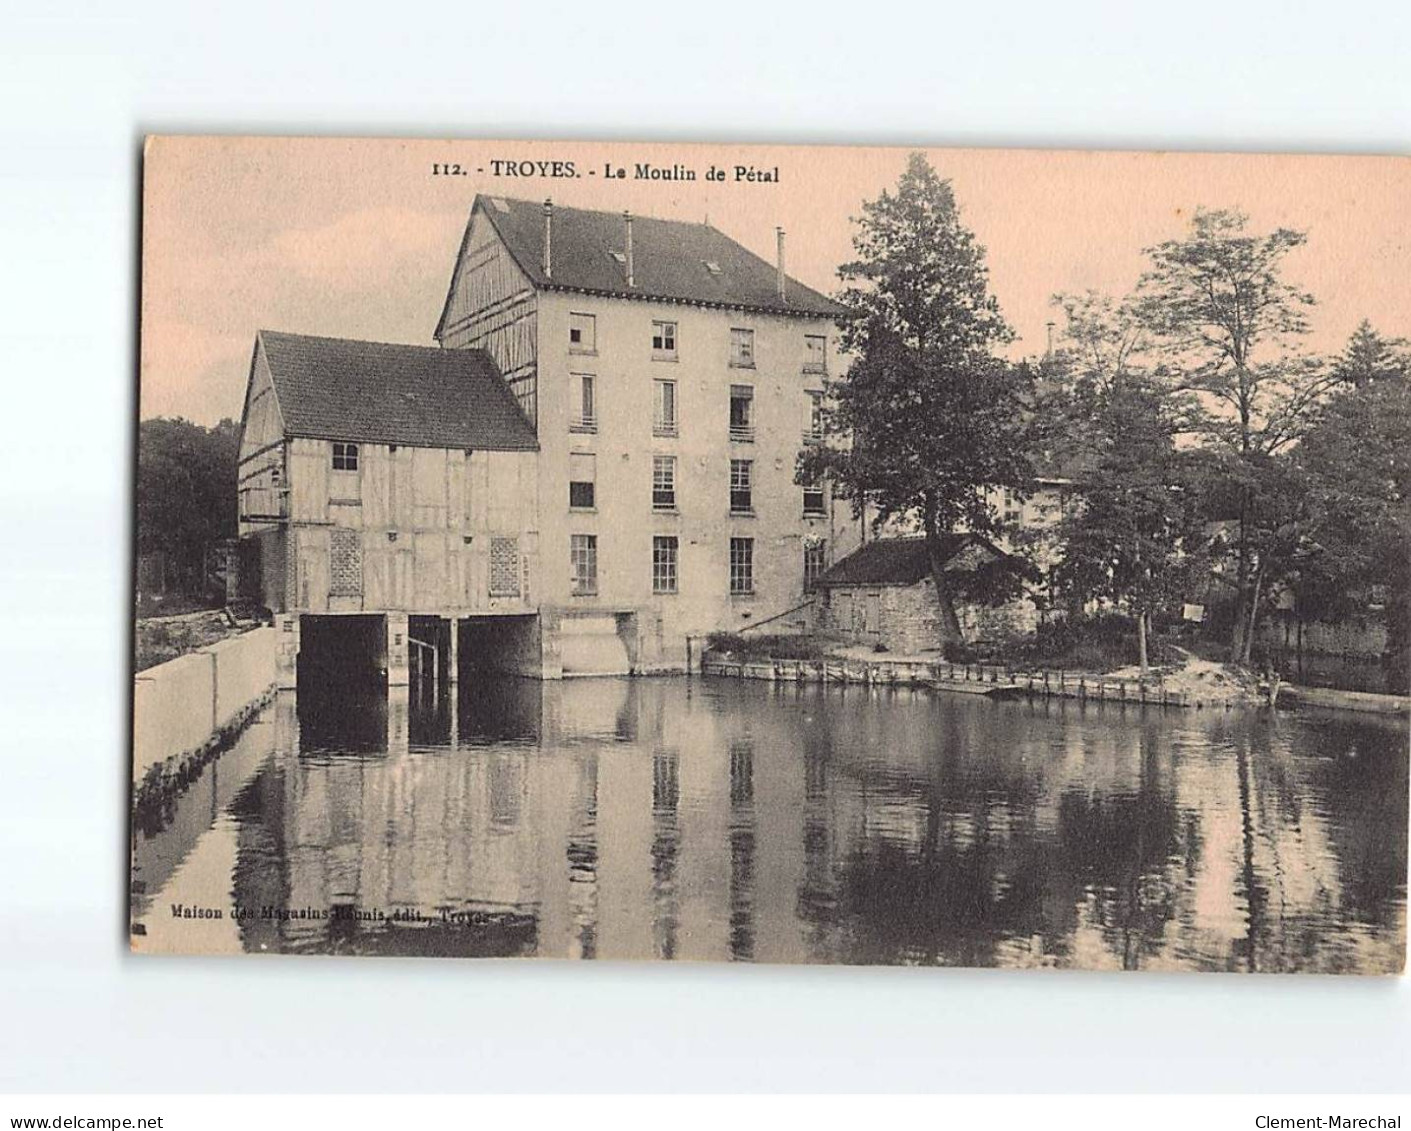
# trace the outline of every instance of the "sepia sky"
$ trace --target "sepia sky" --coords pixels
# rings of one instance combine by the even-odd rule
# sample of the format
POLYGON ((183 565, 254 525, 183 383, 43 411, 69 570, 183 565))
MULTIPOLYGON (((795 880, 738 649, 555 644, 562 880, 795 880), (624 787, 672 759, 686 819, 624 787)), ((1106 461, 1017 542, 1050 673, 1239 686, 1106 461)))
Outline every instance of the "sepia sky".
MULTIPOLYGON (((788 273, 827 293, 836 288, 836 265, 851 256, 851 216, 902 174, 907 149, 651 144, 193 137, 152 139, 144 160, 141 416, 180 415, 204 424, 239 415, 255 331, 267 329, 430 345, 472 199, 479 192, 687 220, 705 220, 772 261, 776 225, 787 229, 788 273), (579 175, 573 180, 492 176, 492 161, 573 161, 579 175), (695 182, 606 180, 603 166, 632 168, 638 162, 695 168, 695 182), (735 182, 735 165, 779 170, 779 183, 735 182), (468 176, 432 176, 432 163, 460 163, 468 176), (732 174, 723 184, 703 179, 712 163, 732 174)), ((992 290, 1019 336, 1020 355, 1042 351, 1053 292, 1092 288, 1123 295, 1143 269, 1142 248, 1182 234, 1195 207, 1237 207, 1249 213, 1255 231, 1284 225, 1308 231, 1308 243, 1287 258, 1287 278, 1317 296, 1310 348, 1335 352, 1364 316, 1387 335, 1411 337, 1411 158, 1262 156, 1015 150, 931 150, 927 155, 942 176, 952 179, 964 221, 987 247, 992 290)))

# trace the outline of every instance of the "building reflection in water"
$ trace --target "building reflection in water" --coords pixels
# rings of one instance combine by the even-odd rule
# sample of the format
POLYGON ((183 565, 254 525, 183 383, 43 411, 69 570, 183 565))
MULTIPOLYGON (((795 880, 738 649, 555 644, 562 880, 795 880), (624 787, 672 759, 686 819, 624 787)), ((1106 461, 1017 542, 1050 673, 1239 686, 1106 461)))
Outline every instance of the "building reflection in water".
POLYGON ((1394 971, 1400 967, 1406 916, 1407 728, 1383 720, 1160 711, 1097 705, 1002 703, 921 693, 681 680, 471 681, 454 697, 395 693, 335 705, 282 699, 262 725, 270 752, 203 835, 230 837, 234 902, 279 913, 241 920, 237 944, 247 950, 379 953, 1240 970, 1394 971))

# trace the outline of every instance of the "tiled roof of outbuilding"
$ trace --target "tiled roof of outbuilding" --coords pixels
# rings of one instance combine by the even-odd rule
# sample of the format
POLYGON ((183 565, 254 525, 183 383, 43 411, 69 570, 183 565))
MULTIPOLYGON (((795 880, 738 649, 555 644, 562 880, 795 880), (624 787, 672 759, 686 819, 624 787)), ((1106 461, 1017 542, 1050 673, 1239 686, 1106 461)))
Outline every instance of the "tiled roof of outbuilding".
POLYGON ((447 349, 300 335, 263 330, 257 335, 270 369, 288 435, 424 447, 530 452, 538 448, 536 434, 489 356, 481 350, 447 349))
MULTIPOLYGON (((821 586, 912 585, 929 578, 930 568, 925 539, 919 536, 881 538, 861 547, 836 563, 819 577, 817 584, 821 586)), ((997 556, 1002 552, 984 539, 972 534, 947 534, 942 536, 942 552, 947 563, 970 544, 977 544, 997 556)))
POLYGON ((545 220, 543 202, 477 195, 471 212, 481 211, 495 228, 522 271, 536 287, 627 297, 702 304, 780 314, 836 319, 850 316, 846 308, 789 276, 783 300, 778 294, 776 266, 708 224, 633 216, 633 286, 626 285, 625 264, 616 257, 625 254, 625 223, 623 213, 554 206, 552 211, 551 276, 543 272, 545 220))

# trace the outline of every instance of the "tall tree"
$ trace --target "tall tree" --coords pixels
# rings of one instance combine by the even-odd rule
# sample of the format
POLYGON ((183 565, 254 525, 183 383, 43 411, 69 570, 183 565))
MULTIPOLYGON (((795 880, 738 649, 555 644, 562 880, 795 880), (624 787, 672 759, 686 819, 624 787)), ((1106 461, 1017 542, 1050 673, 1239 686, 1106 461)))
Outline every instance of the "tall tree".
POLYGON ((843 442, 806 449, 799 458, 799 478, 810 481, 827 474, 860 514, 867 503, 876 508, 876 525, 892 520, 923 530, 946 640, 960 640, 961 630, 944 568, 941 535, 962 528, 979 533, 994 531, 997 519, 985 499, 985 488, 1005 486, 1023 492, 1032 480, 1023 437, 1030 415, 1024 400, 1034 381, 1028 368, 1006 364, 993 351, 1013 338, 989 289, 984 250, 961 221, 951 182, 940 177, 920 153, 913 154, 895 190, 864 204, 853 237, 856 259, 839 267, 841 301, 854 315, 842 325, 842 345, 854 358, 844 378, 831 386, 824 431, 843 442))
POLYGON ((1260 502, 1274 491, 1280 470, 1270 462, 1285 453, 1305 431, 1322 396, 1336 379, 1314 359, 1299 353, 1299 341, 1309 328, 1307 314, 1315 299, 1283 279, 1287 256, 1305 243, 1305 234, 1282 227, 1264 235, 1249 232, 1247 217, 1238 210, 1196 211, 1188 235, 1146 249, 1152 264, 1138 285, 1138 311, 1148 332, 1163 349, 1162 359, 1175 388, 1195 394, 1186 428, 1204 438, 1220 455, 1225 473, 1237 489, 1236 592, 1231 658, 1248 663, 1253 631, 1276 566, 1275 551, 1287 541, 1267 521, 1260 502))
POLYGON ((1388 339, 1376 331, 1368 320, 1364 319, 1355 330, 1341 354, 1334 361, 1333 376, 1344 385, 1361 386, 1372 382, 1391 379, 1404 381, 1411 370, 1411 357, 1408 353, 1407 344, 1403 339, 1388 339))
POLYGON ((1135 620, 1139 662, 1144 675, 1148 666, 1148 640, 1153 614, 1181 597, 1185 582, 1199 559, 1201 514, 1187 456, 1176 450, 1179 399, 1151 375, 1145 363, 1145 336, 1129 305, 1090 291, 1083 295, 1057 295, 1053 302, 1064 310, 1066 324, 1060 358, 1064 375, 1061 392, 1049 405, 1062 423, 1067 462, 1081 480, 1081 503, 1065 516, 1058 529, 1062 551, 1053 572, 1056 585, 1078 609, 1092 599, 1104 599, 1130 612, 1135 620))
POLYGON ((1302 580, 1305 586, 1334 591, 1366 608, 1369 593, 1379 595, 1388 637, 1384 662, 1389 685, 1405 692, 1411 685, 1411 454, 1411 358, 1364 323, 1357 331, 1335 367, 1347 380, 1323 410, 1294 455, 1305 477, 1306 495, 1314 516, 1302 580))

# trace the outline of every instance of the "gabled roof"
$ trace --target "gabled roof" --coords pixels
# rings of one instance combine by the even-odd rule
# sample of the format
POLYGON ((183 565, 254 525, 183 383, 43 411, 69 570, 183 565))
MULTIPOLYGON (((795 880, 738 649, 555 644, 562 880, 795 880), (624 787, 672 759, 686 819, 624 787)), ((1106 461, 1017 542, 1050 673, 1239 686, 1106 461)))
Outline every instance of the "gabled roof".
MULTIPOLYGON (((924 536, 881 538, 863 546, 836 563, 818 578, 817 585, 826 587, 912 585, 930 578, 930 565, 924 536)), ((962 551, 972 545, 980 547, 995 558, 1007 557, 996 547, 978 534, 943 534, 941 539, 942 553, 947 565, 962 551)))
POLYGON ((491 223, 519 267, 535 287, 620 297, 687 303, 834 320, 850 316, 848 309, 788 276, 785 300, 777 294, 777 267, 708 224, 633 216, 633 286, 627 286, 625 267, 625 221, 622 213, 553 206, 550 276, 543 271, 545 222, 544 203, 478 194, 472 208, 471 223, 478 212, 491 223))
POLYGON ((536 434, 489 356, 480 350, 446 349, 300 335, 261 330, 256 338, 269 366, 287 435, 425 447, 510 451, 538 450, 536 434))

